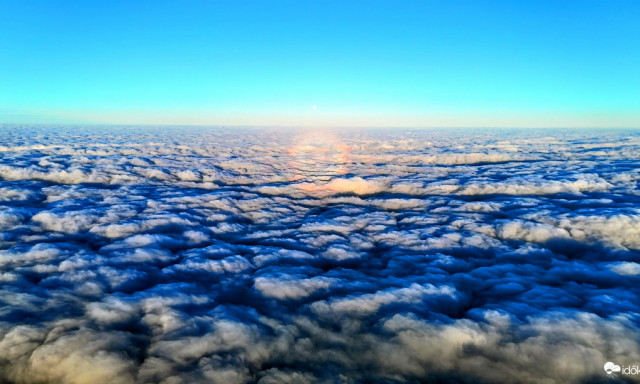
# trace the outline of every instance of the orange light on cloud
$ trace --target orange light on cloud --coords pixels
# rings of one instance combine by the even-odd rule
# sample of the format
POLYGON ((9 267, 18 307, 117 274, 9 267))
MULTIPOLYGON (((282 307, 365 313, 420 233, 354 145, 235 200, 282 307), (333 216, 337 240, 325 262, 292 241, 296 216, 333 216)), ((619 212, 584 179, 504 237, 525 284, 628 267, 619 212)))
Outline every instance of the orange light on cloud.
POLYGON ((349 171, 349 166, 351 163, 350 153, 352 149, 342 141, 340 137, 336 133, 317 130, 302 132, 293 139, 294 145, 287 151, 290 158, 289 165, 295 176, 295 180, 316 181, 327 181, 331 176, 340 175, 346 175, 349 171))

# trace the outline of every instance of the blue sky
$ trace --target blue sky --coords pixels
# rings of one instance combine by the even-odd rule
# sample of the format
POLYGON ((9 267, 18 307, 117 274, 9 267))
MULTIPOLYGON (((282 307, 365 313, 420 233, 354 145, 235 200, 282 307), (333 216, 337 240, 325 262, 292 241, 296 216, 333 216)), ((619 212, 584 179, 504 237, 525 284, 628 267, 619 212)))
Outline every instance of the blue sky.
POLYGON ((0 1, 0 122, 19 123, 75 122, 153 124, 376 126, 640 126, 640 1, 227 1, 0 1))

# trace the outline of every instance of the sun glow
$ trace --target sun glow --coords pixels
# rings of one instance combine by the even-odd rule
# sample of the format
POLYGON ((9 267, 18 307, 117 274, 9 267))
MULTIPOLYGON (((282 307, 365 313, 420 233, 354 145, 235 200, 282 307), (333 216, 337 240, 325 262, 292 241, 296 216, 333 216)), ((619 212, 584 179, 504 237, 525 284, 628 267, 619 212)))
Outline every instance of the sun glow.
POLYGON ((289 165, 296 175, 298 180, 313 181, 328 181, 332 176, 339 175, 344 175, 348 173, 351 162, 350 155, 351 150, 350 146, 346 145, 337 134, 329 132, 312 131, 303 133, 293 140, 294 144, 288 152, 290 159, 289 165))

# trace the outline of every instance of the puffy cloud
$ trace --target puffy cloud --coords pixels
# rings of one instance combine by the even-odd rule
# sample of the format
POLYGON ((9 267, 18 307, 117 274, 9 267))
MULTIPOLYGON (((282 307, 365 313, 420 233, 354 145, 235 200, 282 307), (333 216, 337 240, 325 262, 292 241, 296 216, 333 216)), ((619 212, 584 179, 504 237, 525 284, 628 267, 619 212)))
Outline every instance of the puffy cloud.
POLYGON ((618 263, 614 263, 609 266, 610 269, 615 272, 622 275, 629 275, 631 276, 640 275, 640 264, 633 262, 620 262, 618 263))
POLYGON ((99 221, 100 217, 96 214, 85 212, 67 212, 61 215, 49 212, 40 212, 32 217, 33 221, 40 223, 45 230, 69 233, 77 233, 91 228, 99 221))
POLYGON ((171 268, 181 271, 204 271, 218 274, 227 272, 230 273, 240 273, 252 268, 254 266, 247 260, 240 256, 233 256, 220 260, 202 260, 198 258, 190 258, 183 262, 171 268))
POLYGON ((31 247, 27 250, 5 251, 0 251, 1 258, 0 259, 0 265, 26 265, 36 263, 43 263, 52 260, 61 254, 60 249, 51 244, 37 244, 31 247))
POLYGON ((516 195, 543 195, 563 193, 579 193, 587 191, 605 191, 611 189, 613 186, 605 180, 594 175, 578 175, 571 179, 567 180, 539 179, 537 177, 513 178, 503 182, 479 183, 471 183, 465 186, 459 193, 465 195, 501 194, 516 195))
POLYGON ((199 173, 189 170, 182 170, 184 171, 180 171, 176 172, 176 176, 181 180, 186 181, 197 181, 201 179, 201 177, 199 173))
POLYGON ((453 296, 455 292, 454 288, 448 286, 436 287, 430 284, 422 286, 417 284, 413 284, 406 288, 394 288, 374 293, 341 299, 335 299, 328 302, 314 302, 311 307, 315 312, 321 314, 331 314, 355 316, 364 316, 378 311, 382 306, 394 303, 411 303, 420 302, 426 295, 446 295, 453 296))
POLYGON ((306 297, 319 290, 328 289, 338 281, 335 279, 321 277, 307 278, 299 278, 288 276, 262 276, 255 279, 254 287, 264 296, 281 300, 293 300, 306 297))
POLYGON ((515 239, 524 240, 530 242, 544 242, 556 238, 570 238, 569 232, 564 229, 551 226, 545 224, 521 221, 512 221, 499 225, 497 232, 498 236, 505 239, 515 239))
POLYGON ((388 179, 365 179, 361 177, 354 177, 352 178, 337 178, 333 179, 328 182, 304 182, 280 187, 270 186, 264 186, 259 188, 259 192, 270 195, 288 195, 301 197, 306 195, 319 196, 327 196, 343 194, 368 195, 379 193, 385 191, 389 185, 388 179))
MULTIPOLYGON (((68 331, 63 335, 48 342, 32 351, 27 361, 22 360, 14 361, 14 369, 26 369, 30 381, 46 381, 78 384, 87 383, 102 383, 114 382, 125 383, 135 383, 135 366, 132 360, 120 352, 121 348, 125 348, 132 342, 125 334, 116 332, 106 335, 88 330, 81 330, 77 331, 68 331)), ((16 375, 18 380, 22 381, 22 375, 10 372, 16 375)))
POLYGON ((24 216, 18 212, 10 209, 0 211, 0 229, 9 228, 15 227, 23 222, 24 216))
POLYGON ((310 384, 318 382, 318 378, 308 373, 285 371, 280 370, 273 368, 266 371, 259 380, 257 384, 310 384))
POLYGON ((0 201, 9 201, 22 200, 26 200, 33 194, 30 191, 21 189, 0 188, 0 201))
POLYGON ((4 165, 0 165, 0 177, 6 180, 28 180, 32 179, 37 180, 42 180, 65 184, 92 183, 108 183, 109 181, 108 177, 103 176, 96 172, 87 173, 82 171, 81 169, 65 170, 42 170, 42 171, 32 168, 20 168, 4 165))
POLYGON ((599 240, 610 244, 614 246, 640 250, 640 214, 634 212, 634 214, 593 215, 565 216, 561 216, 557 221, 557 225, 566 229, 577 240, 585 242, 586 241, 599 240))

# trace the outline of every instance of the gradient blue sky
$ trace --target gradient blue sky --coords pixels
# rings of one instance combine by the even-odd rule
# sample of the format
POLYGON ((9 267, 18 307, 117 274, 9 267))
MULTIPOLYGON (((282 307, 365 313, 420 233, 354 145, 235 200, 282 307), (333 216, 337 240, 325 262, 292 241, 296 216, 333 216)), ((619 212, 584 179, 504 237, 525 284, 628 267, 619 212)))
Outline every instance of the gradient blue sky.
POLYGON ((640 126, 640 0, 546 1, 192 1, 22 1, 0 0, 0 123, 63 123, 67 122, 236 125, 439 126, 640 126))

